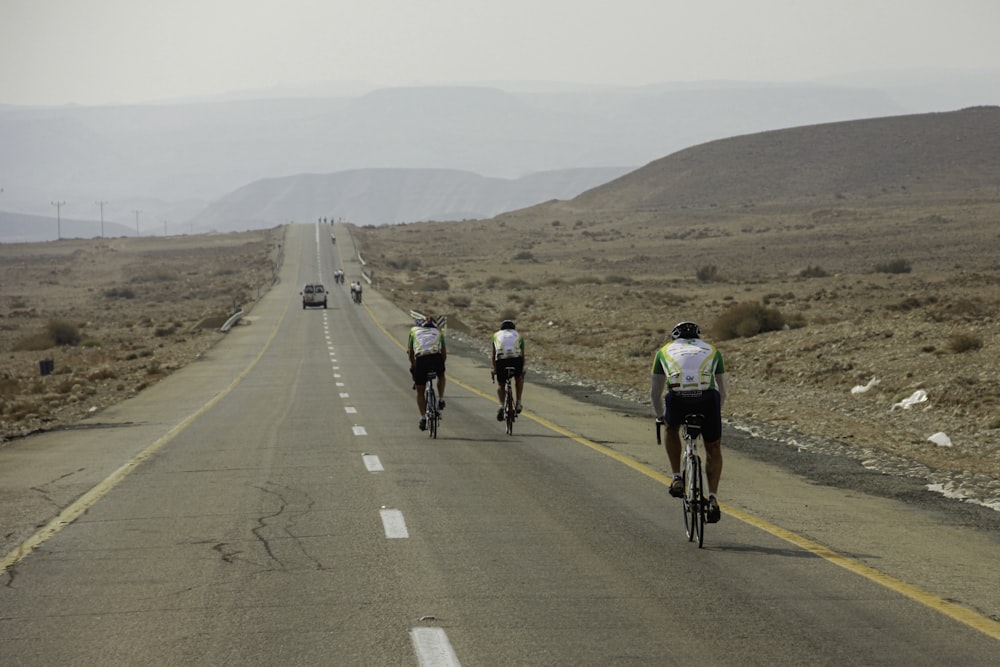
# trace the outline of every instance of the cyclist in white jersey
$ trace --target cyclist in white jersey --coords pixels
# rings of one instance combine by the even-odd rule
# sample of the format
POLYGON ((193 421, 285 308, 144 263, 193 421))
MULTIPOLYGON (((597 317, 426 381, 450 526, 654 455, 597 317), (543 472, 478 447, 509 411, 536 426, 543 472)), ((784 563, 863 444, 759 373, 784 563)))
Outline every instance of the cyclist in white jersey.
POLYGON ((447 354, 444 334, 439 329, 434 317, 427 317, 417 322, 410 330, 407 347, 407 352, 410 363, 410 370, 416 392, 417 407, 421 416, 419 424, 420 430, 426 430, 426 400, 424 391, 429 370, 437 373, 437 387, 438 409, 442 410, 445 406, 444 394, 445 386, 445 362, 447 354))
POLYGON ((709 491, 709 508, 707 520, 713 523, 721 518, 717 495, 723 464, 721 449, 721 409, 726 393, 725 367, 722 356, 716 347, 702 340, 700 328, 694 322, 681 322, 672 329, 672 341, 658 350, 653 361, 650 394, 656 418, 667 425, 666 450, 673 475, 670 494, 675 497, 683 496, 684 485, 681 475, 681 445, 678 428, 686 414, 698 413, 706 416, 702 431, 706 452, 706 469, 709 491))
POLYGON ((497 414, 497 421, 503 421, 504 415, 505 387, 507 368, 514 368, 515 410, 519 415, 522 410, 522 399, 524 383, 524 367, 525 357, 523 336, 516 330, 514 322, 510 320, 504 320, 501 324, 499 330, 493 334, 491 359, 492 371, 497 381, 497 393, 500 404, 497 414))

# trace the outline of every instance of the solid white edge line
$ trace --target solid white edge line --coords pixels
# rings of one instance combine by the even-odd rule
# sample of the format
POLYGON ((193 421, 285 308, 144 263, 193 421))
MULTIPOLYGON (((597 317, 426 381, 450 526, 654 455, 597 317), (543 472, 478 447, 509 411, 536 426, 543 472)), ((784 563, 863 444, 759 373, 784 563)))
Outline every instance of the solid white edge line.
POLYGON ((411 630, 411 639, 420 667, 460 667, 460 663, 450 643, 444 630, 440 628, 424 627, 418 627, 411 630))

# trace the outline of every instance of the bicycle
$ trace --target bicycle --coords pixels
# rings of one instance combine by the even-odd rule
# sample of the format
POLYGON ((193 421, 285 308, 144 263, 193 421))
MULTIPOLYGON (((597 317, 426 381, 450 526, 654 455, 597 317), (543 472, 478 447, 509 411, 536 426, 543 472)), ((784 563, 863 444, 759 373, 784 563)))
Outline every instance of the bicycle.
MULTIPOLYGON (((506 435, 512 435, 514 422, 516 421, 517 413, 515 404, 512 379, 514 375, 515 369, 506 367, 507 375, 505 382, 505 396, 503 408, 503 414, 506 427, 506 435)), ((490 373, 494 380, 496 379, 496 373, 490 373)))
POLYGON ((425 416, 427 429, 430 438, 437 438, 438 425, 441 418, 441 414, 438 408, 438 402, 434 386, 437 376, 436 371, 428 371, 424 395, 426 404, 425 409, 425 416))
MULTIPOLYGON (((708 510, 708 501, 704 493, 704 481, 702 461, 698 451, 699 440, 703 445, 702 428, 705 417, 701 414, 689 414, 684 417, 680 430, 681 438, 685 446, 682 458, 682 477, 684 481, 684 492, 682 502, 685 530, 689 541, 697 540, 699 548, 703 547, 704 533, 708 510)), ((656 424, 657 443, 661 444, 660 429, 663 423, 658 420, 656 424)))

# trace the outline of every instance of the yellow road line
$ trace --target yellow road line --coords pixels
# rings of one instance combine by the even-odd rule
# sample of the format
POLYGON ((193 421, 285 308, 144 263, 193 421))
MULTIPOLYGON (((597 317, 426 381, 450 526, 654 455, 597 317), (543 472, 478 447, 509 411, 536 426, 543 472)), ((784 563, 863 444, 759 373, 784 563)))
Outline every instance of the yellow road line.
MULTIPOLYGON (((948 601, 918 587, 907 583, 874 569, 811 540, 721 502, 720 507, 726 514, 797 546, 832 563, 943 614, 976 630, 994 639, 1000 640, 1000 623, 960 605, 948 601)), ((524 411, 520 416, 525 416, 543 426, 599 453, 621 463, 646 476, 667 486, 672 482, 672 475, 665 474, 641 463, 626 455, 587 439, 569 430, 530 412, 524 411)), ((449 374, 448 379, 449 384, 457 384, 469 392, 491 401, 496 399, 449 374)), ((369 314, 378 328, 399 347, 404 347, 382 324, 366 306, 369 314)))

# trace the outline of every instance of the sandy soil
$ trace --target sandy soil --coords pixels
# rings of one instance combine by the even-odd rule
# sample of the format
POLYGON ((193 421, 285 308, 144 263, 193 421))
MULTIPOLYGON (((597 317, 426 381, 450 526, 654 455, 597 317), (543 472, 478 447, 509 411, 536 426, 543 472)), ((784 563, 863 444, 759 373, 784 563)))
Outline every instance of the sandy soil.
POLYGON ((249 308, 268 287, 281 256, 281 230, 218 235, 70 240, 45 243, 0 245, 0 418, 0 440, 67 425, 136 393, 196 358, 224 336, 219 327, 240 307, 249 308), (54 345, 47 333, 51 327, 75 339, 72 344, 54 345), (43 361, 51 361, 51 373, 43 374, 43 361))

